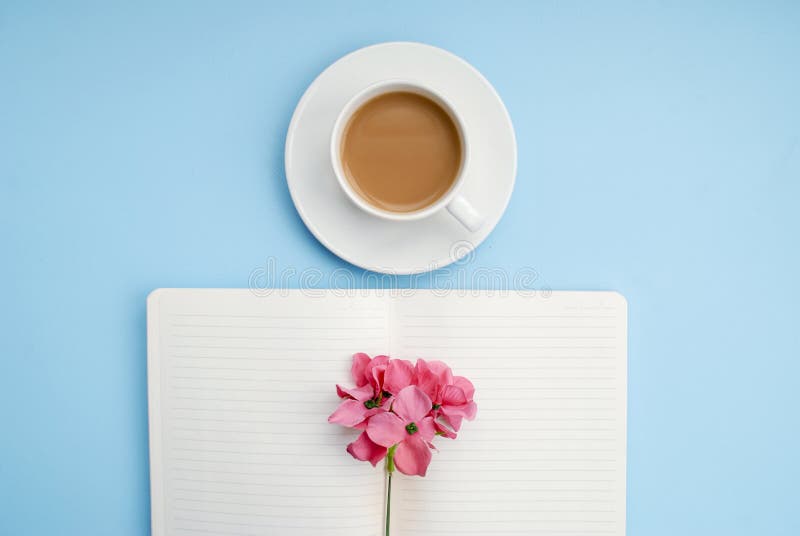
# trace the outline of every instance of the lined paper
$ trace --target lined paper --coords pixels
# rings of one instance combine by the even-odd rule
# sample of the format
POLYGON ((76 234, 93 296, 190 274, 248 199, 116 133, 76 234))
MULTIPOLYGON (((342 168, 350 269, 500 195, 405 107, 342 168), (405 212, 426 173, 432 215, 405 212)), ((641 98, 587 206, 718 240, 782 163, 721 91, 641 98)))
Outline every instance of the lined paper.
POLYGON ((199 534, 206 535, 309 535, 376 536, 380 531, 383 508, 383 475, 368 464, 354 461, 343 449, 358 434, 327 423, 327 417, 337 405, 334 383, 350 383, 349 369, 354 348, 375 353, 387 351, 387 301, 373 296, 342 299, 329 294, 319 297, 301 297, 295 293, 259 298, 247 291, 191 290, 162 290, 153 294, 148 302, 149 373, 154 536, 199 534))
POLYGON ((382 470, 352 459, 343 449, 358 434, 326 422, 338 403, 333 384, 350 383, 349 368, 354 351, 406 358, 442 359, 475 383, 478 419, 465 423, 456 442, 439 437, 427 478, 396 476, 393 494, 393 536, 516 535, 625 536, 626 356, 626 303, 619 294, 599 292, 554 292, 550 297, 479 293, 438 295, 430 291, 404 291, 395 297, 383 291, 360 291, 343 295, 334 291, 279 291, 262 298, 246 290, 161 289, 148 298, 148 380, 150 412, 152 532, 154 536, 190 535, 382 536, 384 481, 382 470))
POLYGON ((626 307, 624 298, 614 293, 588 292, 556 292, 546 299, 540 296, 496 295, 439 296, 421 292, 393 303, 392 356, 408 358, 442 359, 458 374, 469 377, 476 386, 477 420, 465 423, 457 440, 440 439, 426 478, 399 477, 392 518, 397 536, 425 534, 432 536, 506 534, 577 536, 596 535, 625 536, 626 357, 626 307))

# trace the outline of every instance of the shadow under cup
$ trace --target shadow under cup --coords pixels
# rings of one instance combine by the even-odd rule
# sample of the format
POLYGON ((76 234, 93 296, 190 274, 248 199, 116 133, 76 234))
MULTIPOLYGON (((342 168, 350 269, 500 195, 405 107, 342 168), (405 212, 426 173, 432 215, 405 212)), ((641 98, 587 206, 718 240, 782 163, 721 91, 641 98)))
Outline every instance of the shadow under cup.
POLYGON ((399 216, 410 216, 423 213, 453 192, 464 166, 465 142, 459 125, 443 103, 433 94, 412 86, 397 85, 379 89, 354 106, 340 135, 338 154, 341 170, 353 192, 374 210, 399 216))

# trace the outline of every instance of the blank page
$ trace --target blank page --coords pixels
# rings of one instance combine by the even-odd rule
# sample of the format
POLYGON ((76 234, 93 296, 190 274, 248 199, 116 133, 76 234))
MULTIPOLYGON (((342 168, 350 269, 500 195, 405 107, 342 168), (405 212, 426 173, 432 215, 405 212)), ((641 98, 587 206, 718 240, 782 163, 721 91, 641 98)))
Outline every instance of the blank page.
POLYGON ((327 423, 327 417, 337 405, 334 383, 350 383, 349 370, 353 350, 384 354, 387 347, 387 299, 370 296, 337 297, 329 292, 278 291, 267 297, 258 297, 247 290, 163 290, 155 291, 148 300, 148 374, 150 413, 152 524, 153 536, 218 535, 308 535, 375 536, 380 533, 383 510, 383 474, 365 463, 353 460, 344 450, 356 433, 327 423))
POLYGON ((428 535, 433 536, 478 535, 623 536, 625 532, 626 366, 626 302, 619 294, 604 292, 554 292, 550 297, 486 294, 438 297, 431 292, 419 292, 413 296, 396 300, 392 317, 392 357, 442 359, 458 374, 469 377, 476 386, 477 420, 464 423, 458 440, 435 439, 440 452, 435 453, 426 478, 401 476, 395 480, 393 510, 394 536, 428 535))

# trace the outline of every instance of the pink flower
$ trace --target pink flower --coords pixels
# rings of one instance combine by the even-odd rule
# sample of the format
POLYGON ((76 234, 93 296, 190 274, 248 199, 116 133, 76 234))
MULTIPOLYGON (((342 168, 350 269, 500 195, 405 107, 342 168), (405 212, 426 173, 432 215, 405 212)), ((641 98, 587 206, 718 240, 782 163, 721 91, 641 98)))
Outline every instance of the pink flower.
POLYGON ((475 390, 473 385, 467 378, 459 376, 454 376, 452 384, 444 387, 438 409, 440 415, 455 432, 460 429, 463 419, 472 420, 475 418, 477 411, 477 406, 473 400, 475 390))
POLYGON ((454 432, 460 429, 463 419, 472 420, 476 415, 477 407, 473 399, 475 388, 469 380, 461 376, 453 376, 451 369, 441 361, 433 361, 427 362, 420 358, 416 364, 415 372, 417 385, 429 396, 432 402, 433 416, 441 419, 452 431, 436 422, 437 432, 446 437, 451 438, 457 437, 454 432))
POLYGON ((386 356, 382 355, 371 358, 365 353, 355 353, 350 371, 357 386, 353 388, 346 388, 339 385, 336 386, 338 397, 345 399, 328 419, 329 422, 348 427, 364 428, 366 419, 376 414, 387 410, 389 405, 392 394, 398 392, 412 382, 414 375, 414 368, 411 362, 398 359, 391 360, 386 356))
POLYGON ((388 363, 383 384, 384 395, 388 394, 390 396, 398 394, 404 388, 413 384, 415 373, 414 365, 410 361, 399 359, 391 359, 388 363))
POLYGON ((436 449, 432 442, 436 435, 455 439, 463 420, 475 418, 474 386, 466 378, 453 375, 451 369, 441 361, 427 361, 420 359, 414 366, 410 361, 394 359, 381 355, 370 358, 366 353, 353 354, 351 373, 356 387, 336 386, 337 394, 342 400, 338 408, 328 417, 329 422, 361 430, 360 436, 347 446, 347 452, 356 459, 370 462, 373 466, 387 458, 387 469, 394 467, 406 474, 424 476, 432 457, 430 449, 436 449))
POLYGON ((369 384, 375 387, 382 385, 387 365, 391 359, 388 356, 380 355, 370 358, 366 353, 357 353, 353 355, 353 362, 351 368, 351 374, 358 388, 369 384))
POLYGON ((444 387, 452 382, 453 377, 451 369, 444 363, 440 361, 426 361, 422 359, 418 359, 416 363, 415 372, 416 385, 435 403, 441 396, 444 387))
POLYGON ((379 396, 376 395, 374 388, 370 385, 366 385, 352 389, 343 388, 337 385, 337 392, 339 396, 345 398, 338 407, 328 418, 329 423, 339 424, 346 427, 361 428, 367 419, 374 415, 387 410, 390 403, 388 399, 384 400, 379 396))
POLYGON ((390 412, 376 414, 369 419, 366 431, 368 438, 377 445, 387 448, 395 446, 394 461, 398 469, 405 474, 424 476, 432 457, 430 452, 431 442, 436 433, 433 417, 430 415, 432 406, 431 399, 418 387, 411 385, 400 390, 395 397, 390 412))

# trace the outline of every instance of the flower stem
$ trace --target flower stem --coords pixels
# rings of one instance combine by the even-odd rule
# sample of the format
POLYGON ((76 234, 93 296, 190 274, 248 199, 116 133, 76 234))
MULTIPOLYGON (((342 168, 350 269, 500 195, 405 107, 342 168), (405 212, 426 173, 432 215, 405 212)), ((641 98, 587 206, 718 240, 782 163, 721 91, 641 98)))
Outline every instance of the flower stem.
POLYGON ((386 460, 387 482, 386 507, 385 512, 386 512, 385 523, 385 536, 390 536, 390 520, 391 496, 392 476, 395 469, 394 458, 394 454, 396 449, 396 445, 389 448, 387 453, 386 460))
POLYGON ((386 509, 385 532, 385 536, 390 536, 390 516, 391 494, 392 474, 393 473, 389 472, 387 482, 387 502, 386 509))

